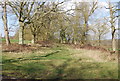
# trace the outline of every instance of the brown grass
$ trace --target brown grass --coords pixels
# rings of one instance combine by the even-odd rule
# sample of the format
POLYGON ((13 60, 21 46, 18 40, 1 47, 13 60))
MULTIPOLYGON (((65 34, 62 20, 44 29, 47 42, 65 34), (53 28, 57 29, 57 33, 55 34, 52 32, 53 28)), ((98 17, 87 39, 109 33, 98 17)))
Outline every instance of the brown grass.
POLYGON ((2 52, 16 52, 29 51, 35 50, 36 48, 32 46, 24 44, 23 45, 17 44, 12 44, 8 46, 5 44, 3 44, 2 47, 2 52))
POLYGON ((98 46, 93 46, 89 44, 87 44, 82 46, 80 45, 73 45, 74 48, 77 48, 90 50, 98 50, 104 52, 108 52, 108 50, 102 47, 98 46))

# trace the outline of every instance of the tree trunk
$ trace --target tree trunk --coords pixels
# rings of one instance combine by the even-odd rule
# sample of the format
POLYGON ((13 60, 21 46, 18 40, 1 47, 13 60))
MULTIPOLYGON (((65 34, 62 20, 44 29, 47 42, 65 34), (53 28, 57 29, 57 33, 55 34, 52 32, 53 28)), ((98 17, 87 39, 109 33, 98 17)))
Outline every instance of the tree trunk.
POLYGON ((88 21, 85 21, 86 26, 85 31, 85 39, 84 39, 86 44, 88 44, 89 39, 88 38, 88 21))
POLYGON ((35 44, 36 40, 36 35, 34 34, 32 34, 32 42, 31 40, 32 44, 35 44))
POLYGON ((87 43, 86 40, 87 42, 86 37, 86 31, 83 31, 83 34, 81 40, 81 44, 83 44, 83 45, 87 43))
POLYGON ((23 22, 19 22, 20 26, 19 31, 19 44, 24 44, 24 23, 23 22))
POLYGON ((77 43, 75 39, 74 42, 75 46, 77 43))
POLYGON ((6 2, 4 2, 4 14, 3 19, 4 27, 5 37, 7 46, 8 45, 10 44, 9 33, 7 23, 7 13, 6 6, 6 2))
POLYGON ((112 34, 112 50, 115 51, 116 51, 116 43, 114 35, 115 35, 115 31, 113 31, 112 34))
POLYGON ((98 40, 99 38, 98 42, 99 40, 99 47, 101 43, 101 39, 100 34, 98 40))
POLYGON ((115 38, 113 38, 112 41, 112 47, 113 51, 116 51, 116 45, 115 38))

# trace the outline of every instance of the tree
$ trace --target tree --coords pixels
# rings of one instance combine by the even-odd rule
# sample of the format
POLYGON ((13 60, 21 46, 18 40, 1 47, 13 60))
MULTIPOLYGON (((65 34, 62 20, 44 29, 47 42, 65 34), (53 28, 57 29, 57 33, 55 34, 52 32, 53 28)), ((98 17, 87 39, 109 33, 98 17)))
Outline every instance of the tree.
POLYGON ((78 35, 81 35, 81 30, 83 22, 82 13, 80 11, 82 10, 78 8, 80 8, 80 5, 76 3, 75 5, 74 16, 70 19, 74 21, 72 22, 73 26, 72 24, 73 31, 73 34, 72 43, 77 44, 79 38, 80 40, 81 38, 82 37, 78 35), (82 22, 82 23, 81 24, 81 22, 82 22), (80 33, 79 34, 79 32, 80 32, 80 33))
POLYGON ((111 30, 112 38, 112 50, 115 51, 116 51, 116 46, 115 35, 116 29, 115 24, 117 19, 115 15, 117 11, 116 10, 116 6, 114 5, 110 2, 108 2, 108 7, 110 15, 110 21, 109 21, 111 26, 111 30))
POLYGON ((9 45, 10 44, 9 33, 8 27, 7 24, 7 7, 6 9, 7 5, 6 7, 7 3, 5 0, 3 7, 3 14, 4 12, 3 18, 4 28, 5 34, 6 44, 9 45))
POLYGON ((83 41, 86 41, 85 42, 82 43, 85 44, 83 43, 87 42, 87 36, 89 29, 89 24, 88 24, 90 16, 94 13, 97 8, 97 2, 92 1, 94 2, 90 3, 84 3, 86 2, 81 3, 82 7, 81 11, 84 19, 84 23, 83 27, 84 25, 83 36, 82 34, 83 41))
POLYGON ((57 13, 59 4, 61 4, 65 1, 61 2, 56 3, 54 2, 50 3, 48 2, 44 5, 43 5, 40 7, 39 8, 37 11, 37 12, 31 19, 31 24, 30 28, 32 33, 32 39, 33 37, 32 42, 33 43, 35 43, 37 37, 38 40, 38 36, 42 38, 42 40, 48 40, 52 38, 53 38, 54 31, 57 30, 52 28, 54 28, 53 23, 53 21, 57 20, 55 18, 57 17, 57 13))
POLYGON ((88 39, 87 40, 88 36, 87 38, 88 34, 88 31, 92 29, 90 28, 88 22, 89 24, 89 20, 90 18, 97 8, 97 2, 95 1, 92 2, 83 2, 75 3, 75 5, 74 14, 72 18, 73 18, 73 42, 75 45, 78 41, 79 42, 82 44, 86 44, 88 39))
POLYGON ((98 44, 100 47, 101 43, 101 39, 104 38, 105 34, 107 34, 109 31, 108 24, 106 20, 106 18, 101 18, 103 19, 97 19, 96 22, 94 26, 95 26, 94 29, 95 33, 95 37, 96 37, 98 41, 98 44))
POLYGON ((29 23, 30 22, 29 19, 31 15, 32 7, 33 9, 34 2, 27 2, 25 1, 21 2, 17 1, 19 2, 9 2, 9 5, 12 9, 14 13, 17 17, 19 21, 19 27, 20 25, 19 30, 19 44, 24 44, 24 29, 25 25, 29 23))

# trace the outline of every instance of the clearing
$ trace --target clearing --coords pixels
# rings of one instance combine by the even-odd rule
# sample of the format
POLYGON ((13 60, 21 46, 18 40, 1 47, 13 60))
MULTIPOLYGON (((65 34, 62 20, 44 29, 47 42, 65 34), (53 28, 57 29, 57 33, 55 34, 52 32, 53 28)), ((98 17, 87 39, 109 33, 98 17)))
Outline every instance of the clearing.
POLYGON ((117 79, 118 77, 118 66, 117 55, 113 54, 114 55, 111 55, 107 52, 103 52, 98 50, 94 50, 82 49, 74 48, 68 45, 62 45, 58 44, 52 47, 40 47, 40 48, 36 50, 30 51, 14 52, 6 52, 6 51, 2 53, 2 67, 3 69, 2 74, 4 79, 117 79))

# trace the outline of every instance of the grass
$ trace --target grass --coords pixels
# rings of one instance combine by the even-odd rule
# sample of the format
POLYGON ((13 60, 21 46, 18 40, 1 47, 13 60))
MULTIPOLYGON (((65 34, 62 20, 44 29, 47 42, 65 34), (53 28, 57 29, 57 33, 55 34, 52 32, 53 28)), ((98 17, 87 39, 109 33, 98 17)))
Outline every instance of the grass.
MULTIPOLYGON (((10 39, 10 42, 13 43, 18 43, 19 41, 20 40, 10 39)), ((28 40, 24 40, 25 45, 26 44, 30 43, 32 42, 28 40)), ((5 39, 3 38, 1 39, 0 40, 0 41, 5 42, 5 39)))
POLYGON ((109 61, 104 62, 105 60, 104 58, 100 57, 91 57, 90 55, 96 54, 100 55, 104 55, 105 54, 98 51, 94 51, 82 49, 78 50, 79 49, 74 49, 68 46, 62 45, 58 45, 60 46, 55 46, 52 48, 43 48, 37 51, 33 52, 29 52, 9 53, 3 53, 2 59, 3 65, 2 63, 3 69, 3 76, 6 78, 26 79, 94 79, 98 78, 98 79, 102 78, 107 79, 117 79, 118 77, 118 65, 116 61, 109 61), (100 60, 98 61, 97 59, 99 58, 100 60))
MULTIPOLYGON (((109 51, 112 51, 112 48, 108 48, 109 51)), ((120 49, 116 49, 116 51, 120 51, 120 49)))

